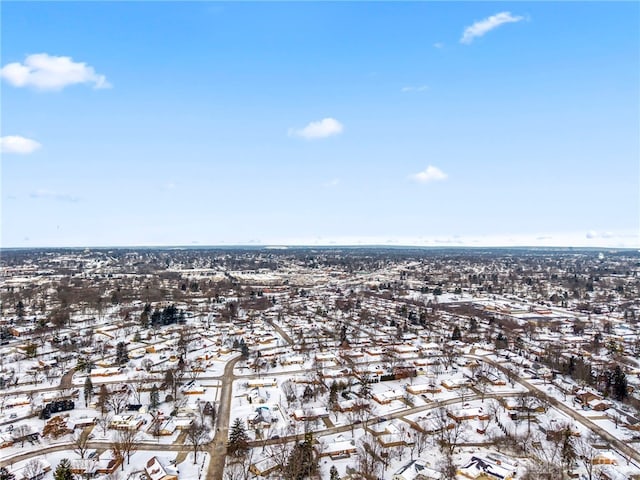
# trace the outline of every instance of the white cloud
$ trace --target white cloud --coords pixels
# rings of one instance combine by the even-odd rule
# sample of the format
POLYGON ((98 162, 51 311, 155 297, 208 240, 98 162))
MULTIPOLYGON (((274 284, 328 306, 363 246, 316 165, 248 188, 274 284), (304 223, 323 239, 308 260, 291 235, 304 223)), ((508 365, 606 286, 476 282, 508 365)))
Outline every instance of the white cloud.
POLYGON ((439 49, 440 49, 444 47, 444 43, 440 42, 437 42, 433 44, 433 47, 439 49))
POLYGON ((592 239, 600 239, 598 238, 608 239, 612 238, 616 235, 610 232, 599 232, 592 230, 591 230, 586 233, 586 238, 591 240, 592 239))
POLYGON ((520 16, 514 16, 509 12, 502 12, 476 22, 465 29, 459 43, 470 44, 476 37, 481 37, 490 31, 504 24, 518 22, 524 20, 524 17, 520 16))
POLYGON ((66 202, 70 202, 74 203, 80 201, 79 197, 63 193, 59 193, 57 192, 44 189, 40 189, 30 194, 30 198, 36 198, 49 199, 61 201, 66 202))
POLYGON ((15 87, 32 87, 39 90, 60 90, 67 86, 78 84, 92 84, 95 89, 110 88, 111 86, 104 75, 97 74, 93 68, 82 62, 74 62, 71 57, 61 56, 51 56, 45 53, 28 55, 23 63, 15 62, 6 65, 0 69, 0 76, 15 87))
POLYGON ((335 178, 331 180, 322 184, 323 187, 328 188, 333 188, 337 187, 340 183, 340 179, 339 178, 335 178))
POLYGON ((418 92, 422 92, 427 90, 430 88, 426 85, 423 85, 419 86, 406 86, 401 89, 402 94, 403 93, 418 92))
POLYGON ((6 154, 29 154, 41 148, 41 144, 34 140, 20 136, 5 136, 0 138, 0 152, 6 154))
POLYGON ((324 138, 342 133, 344 128, 340 122, 333 118, 325 118, 321 120, 309 123, 308 125, 301 129, 289 129, 289 136, 295 136, 307 139, 317 139, 324 138))
POLYGON ((442 181, 448 178, 448 175, 438 168, 434 166, 429 165, 424 171, 419 172, 415 174, 410 175, 411 179, 420 183, 427 183, 435 181, 442 181))

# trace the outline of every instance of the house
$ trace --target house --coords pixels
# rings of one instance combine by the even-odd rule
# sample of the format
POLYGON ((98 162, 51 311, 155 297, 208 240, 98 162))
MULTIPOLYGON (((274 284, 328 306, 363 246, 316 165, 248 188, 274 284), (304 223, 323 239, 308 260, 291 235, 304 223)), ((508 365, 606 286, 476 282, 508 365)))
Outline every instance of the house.
POLYGON ((303 364, 305 361, 304 357, 300 355, 292 355, 287 357, 280 360, 281 365, 286 365, 303 364))
POLYGON ((416 394, 431 393, 433 394, 442 392, 440 388, 434 384, 417 384, 413 385, 406 386, 407 393, 416 394))
POLYGON ((392 480, 439 480, 442 478, 442 474, 430 468, 427 463, 419 459, 410 462, 402 467, 394 473, 392 480))
POLYGON ((13 438, 10 436, 6 435, 2 434, 4 435, 0 435, 0 448, 4 448, 12 446, 14 442, 13 438))
POLYGON ((373 399, 377 402, 381 404, 387 404, 394 400, 398 400, 403 398, 405 394, 403 391, 398 389, 399 390, 388 390, 384 392, 377 393, 373 395, 373 399))
POLYGON ((303 410, 299 409, 294 411, 293 416, 297 420, 314 420, 328 417, 329 413, 326 408, 322 407, 316 407, 303 410))
POLYGON ((91 370, 90 376, 93 377, 107 377, 117 375, 121 373, 121 369, 118 367, 109 367, 105 368, 95 368, 91 370))
POLYGON ((260 379, 252 379, 248 380, 247 385, 248 388, 265 387, 273 387, 277 386, 277 379, 273 378, 274 379, 269 379, 264 378, 260 379))
POLYGON ((188 395, 192 395, 203 394, 205 393, 205 389, 201 384, 194 382, 193 382, 184 386, 181 390, 183 394, 188 395))
POLYGON ((172 416, 171 418, 166 420, 160 419, 156 419, 151 426, 149 433, 160 436, 166 436, 173 435, 177 428, 176 424, 172 416))
POLYGON ((458 423, 465 420, 472 420, 476 419, 481 420, 489 420, 491 417, 489 413, 485 411, 483 411, 482 407, 472 408, 463 408, 455 410, 447 410, 447 415, 458 423))
POLYGON ((173 421, 177 430, 188 430, 189 428, 193 423, 193 418, 187 417, 176 417, 173 421))
POLYGON ((256 415, 253 417, 248 419, 248 423, 255 428, 270 428, 273 423, 277 422, 277 418, 273 416, 269 407, 263 406, 255 409, 256 415))
POLYGON ((111 420, 109 424, 109 428, 120 430, 136 430, 140 428, 144 423, 144 419, 139 415, 136 416, 132 415, 114 415, 111 420))
POLYGON ((474 480, 510 480, 515 478, 516 472, 517 471, 509 469, 506 465, 499 465, 488 459, 484 459, 479 457, 473 456, 467 464, 456 471, 458 475, 474 480))
POLYGON ((145 472, 147 476, 150 480, 178 480, 179 478, 177 470, 174 468, 170 467, 163 461, 156 456, 150 458, 145 465, 145 472))
POLYGON ((368 401, 360 399, 356 400, 352 399, 350 400, 345 400, 338 402, 336 406, 335 405, 335 410, 342 412, 357 411, 369 408, 370 403, 368 401))
POLYGON ((466 386, 467 380, 462 378, 449 378, 451 379, 446 379, 441 381, 442 386, 443 386, 448 390, 453 390, 461 388, 465 386, 466 386))
POLYGON ((329 456, 332 458, 345 458, 356 452, 356 448, 353 440, 337 440, 342 438, 340 435, 336 440, 324 446, 319 456, 329 456))
POLYGON ((96 416, 82 416, 80 417, 76 417, 72 418, 67 421, 67 425, 70 430, 81 429, 89 426, 93 426, 96 422, 96 416))
POLYGON ((96 472, 102 474, 109 475, 116 471, 120 465, 122 465, 123 460, 122 456, 115 456, 111 457, 107 455, 101 458, 97 461, 96 472))
POLYGON ((270 396, 267 391, 260 387, 257 387, 250 390, 247 394, 247 400, 251 403, 261 403, 259 404, 265 403, 269 400, 270 396))
POLYGON ((4 408, 9 408, 31 404, 31 402, 29 398, 25 395, 20 395, 16 396, 8 397, 5 401, 4 408))
POLYGON ((95 457, 91 459, 75 459, 70 461, 71 467, 71 472, 77 475, 85 476, 83 477, 87 478, 94 477, 97 473, 98 465, 98 461, 95 457))
POLYGON ((261 476, 265 477, 269 475, 275 471, 279 468, 277 461, 272 457, 268 457, 250 465, 249 470, 252 473, 257 476, 261 476))
POLYGON ((592 460, 592 465, 617 465, 618 461, 612 452, 603 451, 597 454, 592 460))
POLYGON ((384 434, 376 437, 377 442, 383 447, 388 448, 400 446, 404 446, 413 445, 414 442, 411 439, 409 435, 398 433, 390 433, 388 434, 384 434))

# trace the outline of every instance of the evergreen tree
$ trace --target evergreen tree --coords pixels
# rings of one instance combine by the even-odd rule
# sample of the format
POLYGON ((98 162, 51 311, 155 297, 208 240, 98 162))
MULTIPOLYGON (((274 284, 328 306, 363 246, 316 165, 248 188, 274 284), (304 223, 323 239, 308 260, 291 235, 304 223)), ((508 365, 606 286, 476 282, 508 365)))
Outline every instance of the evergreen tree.
POLYGON ((451 340, 461 340, 461 333, 460 328, 456 325, 453 330, 451 338, 453 339, 451 340))
POLYGON ((370 398, 371 396, 371 381, 370 377, 366 374, 365 374, 360 378, 359 385, 359 393, 362 398, 370 398))
POLYGON ((330 386, 329 397, 329 405, 334 405, 337 403, 338 397, 338 387, 335 381, 333 381, 330 386))
POLYGON ((150 392, 150 408, 154 410, 158 407, 159 403, 159 392, 158 387, 154 384, 150 392))
POLYGON ((85 404, 88 404, 92 396, 93 392, 93 385, 90 377, 88 375, 84 383, 84 394, 85 404))
POLYGON ((6 467, 1 467, 0 470, 0 480, 15 480, 15 475, 9 471, 6 467))
POLYGON ((333 465, 330 470, 330 480, 341 480, 341 478, 339 475, 337 468, 333 465))
POLYGON ((619 365, 616 366, 612 374, 612 393, 614 398, 619 401, 623 401, 627 397, 628 393, 627 391, 628 385, 625 373, 624 373, 619 365))
POLYGON ((151 324, 155 326, 159 325, 161 323, 162 319, 162 313, 157 309, 155 309, 151 316, 151 324))
POLYGON ((69 460, 65 458, 63 458, 58 465, 54 473, 54 480, 73 480, 74 478, 69 460))
POLYGON ((476 318, 472 317, 470 320, 469 329, 470 332, 476 332, 477 330, 477 322, 476 318))
POLYGON ((231 428, 227 450, 228 454, 238 457, 245 455, 248 450, 248 443, 249 439, 243 422, 238 418, 236 418, 231 428))
POLYGON ((109 393, 105 384, 102 384, 100 387, 97 405, 99 407, 101 414, 105 414, 108 409, 109 393))
POLYGON ((116 363, 120 365, 126 364, 129 360, 129 359, 125 342, 120 342, 117 344, 116 351, 116 363))
POLYGON ((341 327, 340 334, 340 344, 342 345, 346 345, 348 344, 347 333, 347 326, 343 324, 341 327))
POLYGON ((312 477, 318 472, 318 460, 313 447, 313 438, 311 432, 306 432, 304 442, 296 444, 289 457, 285 468, 284 475, 287 480, 301 480, 312 477))
POLYGON ((15 310, 16 308, 16 313, 17 317, 21 320, 24 318, 25 312, 25 308, 24 304, 21 299, 16 305, 15 310))
POLYGON ((147 328, 149 324, 151 313, 151 305, 147 303, 144 308, 142 314, 141 312, 140 320, 140 324, 143 328, 147 328))
POLYGON ((247 359, 249 356, 249 348, 244 341, 245 340, 242 340, 240 346, 241 354, 243 359, 247 359))

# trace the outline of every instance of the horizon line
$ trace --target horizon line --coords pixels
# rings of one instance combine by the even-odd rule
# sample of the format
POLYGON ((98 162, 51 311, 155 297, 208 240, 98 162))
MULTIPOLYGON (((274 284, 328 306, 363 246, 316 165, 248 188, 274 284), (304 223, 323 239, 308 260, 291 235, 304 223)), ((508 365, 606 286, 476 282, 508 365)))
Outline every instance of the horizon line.
POLYGON ((239 244, 185 244, 141 245, 97 245, 55 246, 22 246, 8 247, 0 246, 0 251, 11 250, 76 250, 97 249, 101 250, 108 249, 228 249, 268 249, 272 250, 297 249, 309 249, 314 248, 318 249, 341 248, 363 249, 378 248, 407 249, 553 249, 576 250, 595 250, 599 249, 616 250, 636 250, 640 252, 640 247, 628 246, 604 246, 542 245, 462 245, 458 244, 428 245, 362 243, 361 244, 267 244, 237 243, 239 244))

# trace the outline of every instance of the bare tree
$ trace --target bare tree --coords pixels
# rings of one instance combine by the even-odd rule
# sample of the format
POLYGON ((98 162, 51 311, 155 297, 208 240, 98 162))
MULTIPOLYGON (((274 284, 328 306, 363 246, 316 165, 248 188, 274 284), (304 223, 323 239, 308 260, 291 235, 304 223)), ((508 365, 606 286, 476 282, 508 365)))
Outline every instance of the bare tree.
POLYGON ((228 462, 225 466, 224 472, 224 480, 248 480, 252 475, 249 469, 252 463, 253 455, 253 451, 251 448, 244 457, 228 457, 228 462))
POLYGON ((187 441, 192 445, 194 456, 193 463, 196 464, 197 460, 197 455, 198 451, 202 445, 204 443, 208 440, 210 431, 209 427, 205 424, 201 422, 197 421, 193 421, 186 432, 187 441))
POLYGON ((555 480, 562 478, 561 457, 561 450, 558 442, 549 442, 543 437, 535 440, 529 446, 529 454, 535 462, 527 471, 523 477, 528 479, 555 480))
POLYGON ((106 436, 107 431, 109 427, 112 417, 112 414, 106 410, 105 411, 100 413, 96 420, 96 424, 102 429, 103 435, 104 436, 106 436))
POLYGON ((107 405, 110 410, 114 412, 115 415, 119 415, 126 407, 128 403, 128 394, 124 393, 117 393, 111 395, 108 399, 107 405))
POLYGON ((456 474, 457 470, 453 460, 453 456, 447 451, 445 451, 443 456, 438 463, 437 467, 441 475, 442 480, 455 480, 457 475, 456 474))
POLYGON ((73 451, 79 455, 81 459, 84 459, 89 449, 89 432, 83 429, 74 433, 72 442, 73 446, 73 451))
POLYGON ((453 421, 449 416, 446 407, 440 407, 435 412, 435 420, 438 431, 438 438, 440 446, 444 454, 452 456, 458 444, 464 437, 468 425, 464 422, 453 421))
POLYGON ((30 459, 26 464, 24 468, 24 477, 30 479, 39 478, 44 472, 44 464, 40 460, 36 459, 30 459))
POLYGON ((292 448, 292 444, 285 442, 279 442, 268 447, 267 450, 268 455, 273 459, 274 463, 278 466, 279 470, 284 470, 287 464, 292 448))
POLYGON ((527 434, 530 434, 531 428, 531 420, 534 415, 535 409, 539 406, 540 402, 539 398, 535 395, 530 392, 528 392, 519 396, 518 403, 518 410, 524 413, 527 421, 527 434))
POLYGON ((428 425, 428 422, 424 420, 418 423, 418 427, 414 436, 414 448, 419 458, 429 445, 431 437, 430 432, 429 434, 430 429, 428 425))
POLYGON ((141 404, 141 394, 144 390, 147 382, 147 375, 144 373, 136 376, 130 383, 132 387, 132 393, 135 404, 141 404))
POLYGON ((595 476, 595 469, 594 460, 597 456, 598 452, 593 446, 597 441, 597 437, 592 433, 591 433, 585 437, 582 437, 576 442, 575 447, 576 459, 583 467, 587 476, 587 480, 594 480, 595 476))
POLYGON ((385 460, 382 456, 382 448, 375 438, 368 435, 360 439, 356 454, 357 458, 357 469, 362 476, 366 478, 378 478, 380 471, 380 467, 384 464, 385 460))
POLYGON ((131 455, 137 450, 139 439, 138 430, 128 429, 124 430, 119 430, 111 445, 114 455, 117 451, 122 459, 126 458, 128 465, 131 455))

